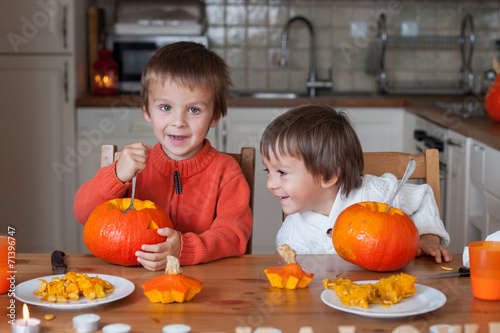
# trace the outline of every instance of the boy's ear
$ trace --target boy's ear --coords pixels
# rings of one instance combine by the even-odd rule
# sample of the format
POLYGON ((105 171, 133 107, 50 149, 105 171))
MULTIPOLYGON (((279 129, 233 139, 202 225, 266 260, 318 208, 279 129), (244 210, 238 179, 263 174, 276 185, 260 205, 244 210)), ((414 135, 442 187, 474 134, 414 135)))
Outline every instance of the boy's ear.
POLYGON ((212 119, 210 125, 209 124, 210 128, 212 128, 216 127, 218 123, 221 118, 221 116, 220 116, 216 118, 214 118, 212 119))
POLYGON ((321 182, 321 186, 324 188, 328 188, 333 186, 336 185, 339 177, 339 171, 338 171, 328 180, 324 180, 324 178, 321 182))
POLYGON ((149 113, 146 106, 144 104, 142 107, 142 112, 144 117, 147 122, 151 122, 151 117, 150 119, 149 113))

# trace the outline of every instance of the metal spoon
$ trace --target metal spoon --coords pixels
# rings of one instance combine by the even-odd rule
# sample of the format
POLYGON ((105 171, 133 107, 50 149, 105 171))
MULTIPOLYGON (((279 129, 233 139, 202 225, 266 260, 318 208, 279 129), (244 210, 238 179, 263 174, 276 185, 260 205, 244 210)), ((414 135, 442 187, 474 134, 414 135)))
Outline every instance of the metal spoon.
POLYGON ((129 211, 131 210, 135 210, 134 206, 133 206, 135 194, 136 180, 137 173, 133 176, 132 183, 132 191, 130 204, 128 208, 122 213, 125 214, 129 211))
POLYGON ((416 163, 414 159, 410 159, 404 174, 396 190, 390 199, 388 203, 388 206, 386 212, 387 213, 393 202, 396 196, 402 187, 407 181, 416 168, 416 163))

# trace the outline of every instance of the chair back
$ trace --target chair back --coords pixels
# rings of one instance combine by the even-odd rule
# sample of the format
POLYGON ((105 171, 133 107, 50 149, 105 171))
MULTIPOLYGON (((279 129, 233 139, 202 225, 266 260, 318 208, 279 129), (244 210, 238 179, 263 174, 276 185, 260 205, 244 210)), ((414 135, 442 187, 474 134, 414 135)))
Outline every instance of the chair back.
POLYGON ((431 187, 439 210, 440 210, 440 186, 439 163, 439 151, 436 149, 425 149, 422 154, 413 154, 397 152, 368 152, 364 153, 364 169, 363 174, 369 174, 377 176, 381 176, 385 173, 392 173, 396 178, 401 179, 406 169, 408 163, 410 159, 414 159, 416 163, 416 169, 410 177, 410 179, 420 179, 431 187))
MULTIPOLYGON (((250 189, 250 196, 249 205, 253 214, 254 190, 255 168, 255 148, 251 147, 243 147, 240 153, 224 153, 232 157, 238 162, 248 184, 250 189)), ((101 147, 101 168, 112 164, 115 160, 119 158, 121 152, 117 150, 117 146, 110 144, 103 144, 101 147)), ((247 244, 246 254, 250 254, 252 251, 252 239, 253 235, 251 234, 247 244)))
MULTIPOLYGON (((396 178, 401 179, 406 169, 408 163, 410 159, 414 159, 416 163, 416 169, 410 177, 410 179, 420 179, 432 188, 438 209, 440 210, 440 187, 439 164, 439 151, 436 149, 425 149, 422 154, 413 154, 398 152, 367 152, 363 153, 364 161, 364 167, 363 174, 370 174, 376 176, 380 176, 387 172, 393 174, 396 178)), ((283 221, 287 215, 283 213, 283 221)))

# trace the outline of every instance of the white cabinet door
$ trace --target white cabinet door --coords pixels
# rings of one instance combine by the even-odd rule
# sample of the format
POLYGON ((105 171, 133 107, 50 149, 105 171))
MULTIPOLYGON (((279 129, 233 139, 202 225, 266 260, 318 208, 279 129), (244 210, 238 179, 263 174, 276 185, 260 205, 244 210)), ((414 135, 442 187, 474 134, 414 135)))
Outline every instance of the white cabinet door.
POLYGON ((69 37, 74 35, 74 4, 73 0, 59 1, 52 1, 42 0, 38 1, 30 0, 17 0, 13 1, 1 1, 0 6, 0 53, 68 53, 72 52, 74 48, 73 38, 69 37))
POLYGON ((364 152, 391 151, 404 151, 405 147, 405 141, 402 136, 409 134, 403 132, 404 124, 405 110, 401 108, 347 108, 345 110, 353 124, 362 146, 364 152))
POLYGON ((73 215, 72 206, 75 190, 76 161, 78 157, 74 152, 74 124, 73 61, 71 56, 0 56, 0 94, 2 118, 2 131, 0 131, 0 142, 3 155, 0 165, 2 197, 0 201, 2 215, 0 232, 6 232, 8 226, 14 227, 19 252, 49 252, 58 249, 70 252, 78 248, 77 223, 73 215))
POLYGON ((268 124, 275 118, 287 110, 284 108, 259 108, 229 107, 227 117, 220 122, 218 126, 218 131, 220 136, 219 141, 221 144, 220 150, 232 153, 239 153, 242 147, 254 147, 256 151, 255 183, 254 192, 253 227, 253 248, 252 252, 257 254, 268 253, 276 253, 275 242, 275 237, 282 221, 282 215, 281 206, 278 200, 267 190, 266 185, 267 176, 263 169, 262 159, 259 149, 261 136, 268 124))
POLYGON ((466 241, 468 206, 466 201, 468 197, 468 189, 467 185, 469 152, 470 139, 456 132, 449 130, 447 144, 448 155, 447 162, 446 189, 441 189, 446 192, 446 199, 445 226, 450 236, 451 242, 447 249, 453 253, 458 253, 462 252, 464 247, 467 243, 466 241))

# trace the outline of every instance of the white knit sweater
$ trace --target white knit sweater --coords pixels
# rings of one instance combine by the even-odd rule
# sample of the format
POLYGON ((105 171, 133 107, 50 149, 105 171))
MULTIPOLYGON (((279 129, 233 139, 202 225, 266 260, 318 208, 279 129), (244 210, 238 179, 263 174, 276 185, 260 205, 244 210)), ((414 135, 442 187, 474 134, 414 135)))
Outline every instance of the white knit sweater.
MULTIPOLYGON (((276 247, 286 243, 299 254, 327 254, 336 253, 331 239, 326 234, 327 229, 332 228, 339 214, 347 207, 357 202, 371 201, 387 203, 397 187, 398 181, 396 177, 391 174, 385 174, 380 177, 365 174, 361 187, 351 192, 347 198, 339 192, 328 217, 312 211, 305 211, 287 216, 276 236, 276 247)), ((432 190, 427 184, 418 185, 406 183, 393 202, 393 206, 400 209, 411 217, 419 231, 419 235, 428 234, 434 234, 440 236, 442 245, 447 246, 450 241, 449 236, 441 220, 432 190)))

